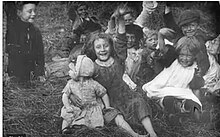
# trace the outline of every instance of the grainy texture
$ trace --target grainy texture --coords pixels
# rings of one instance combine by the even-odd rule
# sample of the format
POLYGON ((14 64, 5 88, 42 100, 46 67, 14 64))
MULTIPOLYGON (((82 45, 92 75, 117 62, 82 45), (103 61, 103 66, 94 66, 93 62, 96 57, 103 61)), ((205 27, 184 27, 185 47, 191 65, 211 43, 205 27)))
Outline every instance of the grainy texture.
MULTIPOLYGON (((33 81, 34 86, 31 90, 23 87, 19 87, 17 84, 10 81, 4 81, 3 90, 3 130, 4 134, 13 133, 24 133, 29 137, 61 137, 60 131, 62 119, 60 117, 60 110, 62 106, 61 93, 62 90, 66 84, 66 79, 48 79, 46 82, 42 83, 38 81, 33 81)), ((68 9, 71 4, 77 4, 77 2, 40 2, 38 8, 38 15, 35 23, 40 29, 42 33, 45 50, 45 57, 46 62, 50 62, 55 53, 64 44, 66 44, 66 40, 71 36, 71 23, 68 19, 67 13, 68 9)), ((220 104, 219 98, 210 96, 204 104, 204 111, 211 116, 211 121, 204 118, 202 122, 196 122, 185 115, 185 121, 183 121, 182 126, 171 126, 166 116, 156 105, 152 103, 153 113, 152 123, 159 137, 215 137, 220 136, 220 134, 217 130, 220 122, 219 118, 220 114, 219 106, 220 104)), ((76 137, 123 137, 129 135, 122 130, 115 126, 110 126, 108 127, 104 127, 100 129, 92 129, 86 128, 75 130, 73 135, 69 136, 76 137)), ((103 26, 107 25, 107 21, 119 2, 90 2, 90 13, 99 18, 103 26)), ((213 18, 208 10, 204 9, 206 3, 194 2, 194 6, 190 6, 190 8, 201 9, 200 12, 203 18, 202 25, 205 30, 210 33, 214 33, 213 18)), ((161 2, 159 7, 155 13, 151 16, 151 20, 149 22, 149 26, 157 29, 163 26, 163 20, 161 17, 162 10, 164 10, 164 2, 161 2)), ((173 2, 172 8, 176 19, 181 11, 187 8, 187 7, 178 6, 182 4, 173 2)), ((140 133, 144 133, 143 128, 138 126, 133 126, 134 129, 140 133)), ((4 15, 4 23, 6 21, 4 15)))

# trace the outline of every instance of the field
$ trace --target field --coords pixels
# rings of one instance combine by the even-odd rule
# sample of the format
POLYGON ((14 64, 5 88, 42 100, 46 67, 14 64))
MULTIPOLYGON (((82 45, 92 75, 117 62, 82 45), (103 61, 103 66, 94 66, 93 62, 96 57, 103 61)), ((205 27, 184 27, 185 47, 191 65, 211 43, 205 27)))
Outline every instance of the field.
MULTIPOLYGON (((17 133, 25 134, 29 137, 61 137, 60 131, 62 119, 60 117, 60 110, 62 106, 61 98, 62 94, 61 92, 65 85, 68 78, 60 78, 60 79, 48 77, 46 82, 32 81, 33 87, 34 88, 28 89, 21 87, 10 81, 4 81, 3 88, 3 135, 17 133)), ((152 122, 155 129, 158 134, 158 137, 216 137, 220 136, 220 121, 219 117, 220 115, 220 99, 212 96, 208 96, 204 100, 204 111, 207 115, 199 122, 196 121, 185 116, 185 120, 182 121, 182 125, 176 125, 174 126, 169 122, 164 114, 154 106, 153 109, 153 115, 152 122)), ((66 42, 69 37, 71 37, 71 23, 67 15, 67 11, 71 4, 77 4, 77 2, 55 2, 39 2, 38 15, 35 23, 40 29, 42 33, 45 50, 45 58, 46 62, 50 62, 54 54, 63 44, 67 44, 66 42)), ((93 129, 85 128, 74 131, 73 137, 127 137, 128 135, 123 130, 113 126, 105 127, 99 129, 93 129)), ((107 24, 107 20, 119 2, 90 2, 91 10, 90 8, 90 13, 100 19, 103 27, 107 24)), ((149 27, 155 28, 157 29, 163 26, 163 20, 161 17, 161 13, 165 4, 162 1, 156 12, 149 22, 149 27)), ((205 12, 201 12, 203 20, 202 27, 209 33, 214 34, 213 29, 212 16, 209 16, 209 11, 205 12)), ((184 7, 177 6, 172 8, 177 18, 181 10, 184 10, 184 7)), ((205 5, 200 3, 190 8, 195 8, 203 10, 202 7, 205 5)), ((135 130, 142 132, 139 127, 134 127, 135 130)))

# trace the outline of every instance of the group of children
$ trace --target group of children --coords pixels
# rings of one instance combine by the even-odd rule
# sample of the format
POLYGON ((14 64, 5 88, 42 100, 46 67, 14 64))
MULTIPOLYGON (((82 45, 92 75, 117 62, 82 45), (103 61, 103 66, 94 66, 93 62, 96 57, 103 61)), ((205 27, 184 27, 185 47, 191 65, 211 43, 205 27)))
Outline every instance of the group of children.
MULTIPOLYGON (((200 17, 198 13, 192 10, 186 10, 180 16, 178 24, 179 30, 173 30, 170 28, 162 28, 159 30, 151 30, 145 27, 143 17, 152 13, 157 6, 158 2, 143 2, 143 10, 136 21, 130 8, 125 5, 118 7, 111 17, 108 23, 108 29, 104 32, 93 33, 90 38, 84 49, 83 55, 74 56, 76 60, 84 56, 94 62, 95 66, 94 74, 89 75, 89 78, 97 81, 102 88, 103 95, 87 93, 85 97, 86 90, 82 87, 86 86, 92 88, 86 92, 99 92, 100 90, 93 88, 80 80, 73 80, 81 86, 71 86, 69 81, 68 83, 69 89, 68 93, 64 88, 64 102, 69 99, 65 95, 70 96, 70 102, 82 101, 93 95, 96 101, 102 98, 105 105, 100 109, 111 109, 107 112, 112 116, 111 120, 115 119, 115 123, 126 130, 134 136, 145 136, 139 135, 133 131, 129 124, 130 123, 139 121, 150 135, 152 137, 157 136, 150 121, 151 113, 151 109, 144 96, 157 101, 163 110, 168 112, 170 119, 176 113, 191 113, 198 121, 202 113, 202 103, 200 99, 200 89, 206 88, 208 92, 217 92, 219 88, 219 76, 220 68, 215 57, 219 51, 219 36, 211 41, 199 28, 199 21, 200 17), (108 95, 108 99, 104 99, 104 94, 108 95), (125 125, 121 124, 125 121, 125 125), (72 88, 77 87, 77 89, 72 88)), ((99 120, 94 119, 90 111, 87 107, 91 107, 90 100, 89 106, 79 109, 80 114, 87 115, 82 118, 78 113, 71 113, 72 120, 69 125, 73 125, 78 118, 85 120, 83 124, 92 127, 103 126, 103 122, 99 125, 91 125, 91 121, 102 120, 102 115, 106 124, 110 121, 105 121, 106 111, 101 111, 99 120), (86 114, 82 113, 87 110, 86 114)), ((86 67, 79 67, 75 64, 76 71, 83 71, 86 67)), ((63 124, 64 129, 69 124, 63 124)), ((70 76, 73 71, 71 67, 70 76)), ((64 116, 64 123, 67 122, 64 116)))
MULTIPOLYGON (((63 119, 62 129, 64 133, 71 125, 85 125, 92 128, 101 127, 112 122, 129 132, 132 136, 137 137, 146 136, 148 135, 140 135, 134 131, 130 125, 131 123, 142 125, 151 137, 158 137, 151 122, 152 112, 147 100, 156 100, 164 111, 168 112, 170 118, 177 113, 191 113, 195 118, 199 120, 202 113, 202 106, 200 89, 206 89, 208 92, 218 94, 220 87, 219 74, 220 76, 220 67, 216 60, 219 53, 220 35, 215 38, 207 36, 204 32, 199 29, 199 23, 200 17, 198 13, 192 10, 183 11, 178 20, 178 27, 169 28, 170 24, 175 24, 174 20, 171 12, 165 12, 166 16, 164 15, 165 27, 158 30, 151 30, 145 26, 147 18, 158 6, 158 2, 144 1, 142 6, 143 10, 136 20, 132 10, 126 5, 120 5, 112 15, 108 23, 108 29, 104 31, 95 18, 88 15, 88 7, 83 2, 76 5, 70 10, 68 14, 73 24, 73 38, 68 48, 69 56, 69 75, 71 78, 63 90, 61 116, 63 119)), ((7 45, 6 49, 9 53, 9 75, 14 75, 21 79, 28 80, 33 70, 36 76, 42 76, 43 51, 42 38, 37 29, 31 24, 35 16, 35 8, 36 4, 28 3, 24 3, 18 11, 18 19, 16 24, 21 24, 28 32, 23 41, 16 41, 17 37, 24 31, 19 31, 19 27, 8 30, 7 35, 9 35, 6 40, 7 45), (28 69, 25 73, 21 73, 23 68, 28 69), (24 50, 21 44, 29 47, 24 50), (38 46, 34 45, 38 40, 38 46), (28 58, 29 60, 23 59, 28 58)), ((169 11, 168 6, 165 11, 169 11)))

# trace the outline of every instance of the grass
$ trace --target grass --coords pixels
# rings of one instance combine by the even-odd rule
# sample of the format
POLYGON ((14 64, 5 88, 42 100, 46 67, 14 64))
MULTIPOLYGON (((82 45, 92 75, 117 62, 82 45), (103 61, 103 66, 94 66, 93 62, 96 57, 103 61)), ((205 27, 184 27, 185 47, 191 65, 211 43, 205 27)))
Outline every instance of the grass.
MULTIPOLYGON (((31 90, 17 85, 17 84, 10 81, 3 85, 3 134, 14 133, 23 133, 30 137, 61 137, 60 131, 62 119, 60 117, 60 110, 62 106, 61 98, 62 94, 61 92, 67 81, 65 78, 55 79, 49 78, 46 82, 32 81, 33 87, 31 90)), ((71 3, 69 2, 45 2, 41 1, 39 5, 38 10, 38 15, 35 23, 39 28, 41 30, 45 47, 46 62, 49 62, 54 53, 64 44, 66 44, 66 40, 71 36, 71 23, 68 18, 67 13, 69 7, 71 3)), ((219 119, 220 113, 219 107, 220 103, 219 99, 214 103, 212 98, 211 101, 204 102, 204 111, 211 114, 212 121, 195 122, 195 121, 186 117, 186 118, 182 125, 176 126, 171 126, 164 114, 153 106, 153 114, 152 123, 159 137, 216 137, 220 136, 218 128, 220 121, 219 119)), ((114 126, 100 128, 99 130, 86 128, 74 131, 72 136, 83 137, 123 137, 129 135, 122 130, 114 126)), ((98 3, 92 2, 91 5, 94 5, 95 9, 90 12, 100 18, 102 24, 106 24, 108 17, 113 10, 117 6, 118 2, 102 2, 98 3)), ((151 18, 148 25, 153 28, 162 27, 163 25, 160 13, 162 12, 163 6, 161 6, 151 18)), ((208 30, 213 31, 209 28, 211 23, 211 18, 208 13, 202 12, 200 13, 204 15, 203 17, 207 22, 202 24, 208 30)), ((175 20, 179 14, 185 8, 175 7, 171 7, 175 14, 175 20)), ((135 126, 134 129, 139 132, 143 132, 139 126, 135 126)))

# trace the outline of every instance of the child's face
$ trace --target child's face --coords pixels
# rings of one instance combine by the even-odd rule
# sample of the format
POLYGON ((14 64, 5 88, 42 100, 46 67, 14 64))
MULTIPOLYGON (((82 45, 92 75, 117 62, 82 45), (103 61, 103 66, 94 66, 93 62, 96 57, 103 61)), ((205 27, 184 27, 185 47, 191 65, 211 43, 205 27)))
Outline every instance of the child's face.
POLYGON ((107 40, 100 38, 94 41, 94 49, 98 60, 103 61, 107 61, 109 59, 110 55, 110 45, 108 41, 107 43, 107 40))
POLYGON ((82 34, 80 37, 80 43, 85 43, 86 41, 86 35, 82 34))
POLYGON ((188 67, 192 65, 194 61, 195 57, 191 54, 193 53, 190 53, 188 49, 184 48, 182 48, 179 54, 178 60, 180 64, 184 67, 188 67))
POLYGON ((134 46, 135 46, 136 42, 135 44, 136 40, 135 35, 134 34, 130 34, 126 33, 127 41, 127 47, 130 48, 134 46))
POLYGON ((190 23, 189 23, 181 27, 182 31, 185 36, 191 36, 195 35, 196 31, 198 27, 198 23, 196 22, 192 22, 190 23))
POLYGON ((131 14, 129 13, 130 14, 126 14, 124 15, 125 25, 131 24, 135 21, 134 20, 131 14))
POLYGON ((21 19, 22 21, 27 22, 33 23, 36 15, 35 9, 36 11, 36 5, 34 4, 27 4, 23 5, 23 6, 22 10, 18 10, 18 15, 21 19))
POLYGON ((207 50, 210 54, 215 55, 219 53, 220 40, 220 36, 215 39, 211 41, 208 41, 206 44, 207 50))
POLYGON ((149 47, 147 48, 155 50, 158 43, 158 40, 156 35, 152 35, 151 37, 147 38, 146 37, 145 44, 144 43, 145 47, 149 47))
POLYGON ((77 11, 80 17, 85 18, 87 17, 88 13, 87 12, 88 10, 86 5, 81 5, 83 6, 78 7, 77 11))
POLYGON ((69 51, 67 50, 62 50, 62 58, 66 58, 69 57, 69 51))

